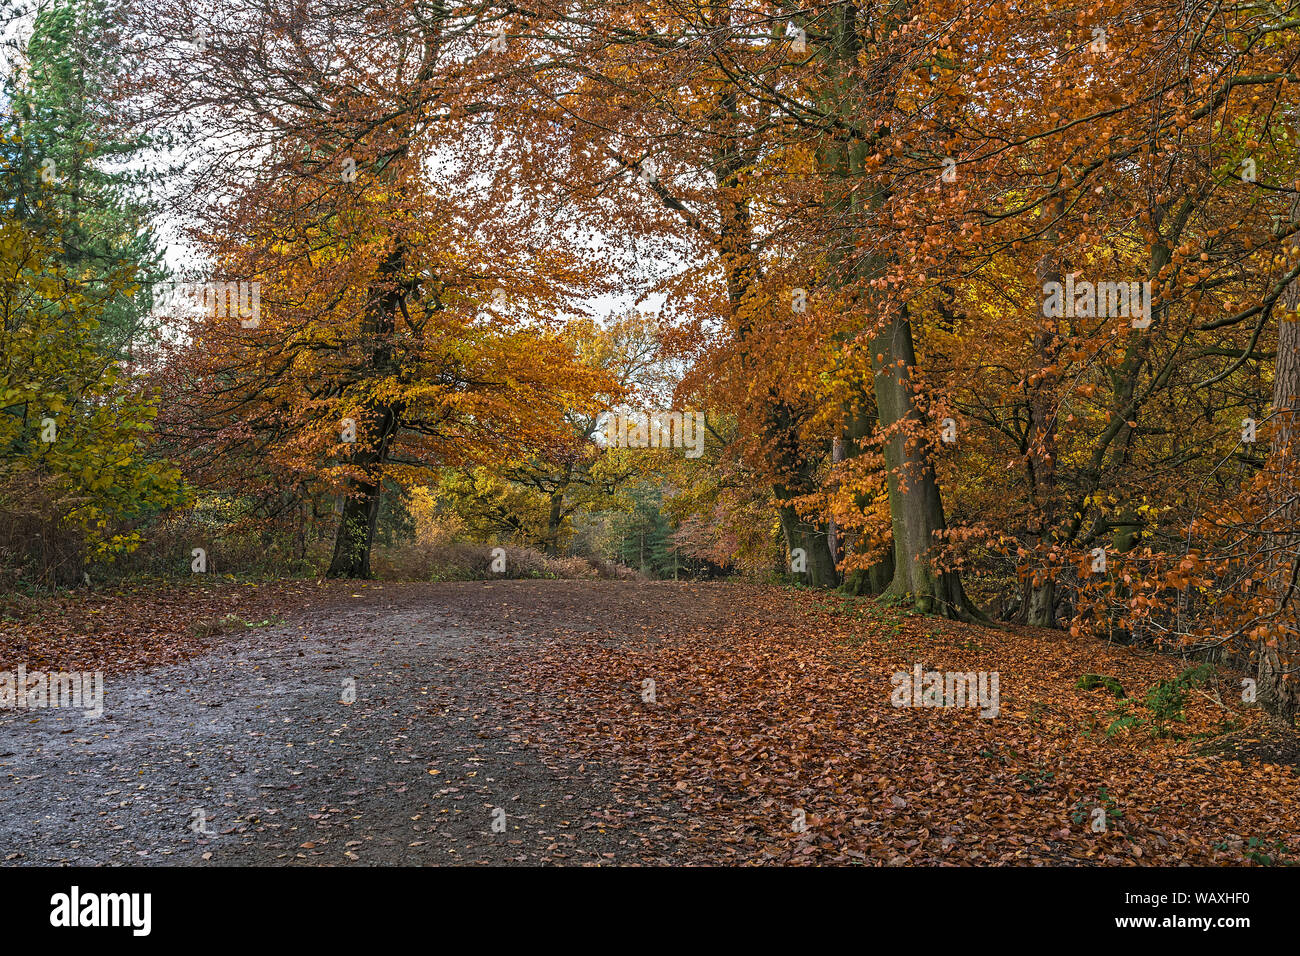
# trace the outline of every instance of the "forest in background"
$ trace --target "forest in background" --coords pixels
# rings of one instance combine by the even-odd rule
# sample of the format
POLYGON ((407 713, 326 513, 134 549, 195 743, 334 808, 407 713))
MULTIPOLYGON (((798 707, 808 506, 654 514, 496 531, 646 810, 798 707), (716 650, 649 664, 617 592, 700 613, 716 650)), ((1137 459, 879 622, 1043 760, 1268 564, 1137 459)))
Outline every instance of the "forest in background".
POLYGON ((748 574, 867 596, 949 618, 1054 627, 1234 665, 1255 674, 1261 702, 1288 719, 1300 711, 1300 547, 1295 450, 1300 379, 1300 35, 1300 7, 1287 3, 731 3, 727 2, 452 4, 430 0, 44 0, 0 13, 8 42, 0 109, 0 566, 6 590, 70 586, 128 576, 207 574, 436 578, 506 574, 681 577, 748 574), (645 447, 606 422, 661 410, 699 424, 695 447, 645 447), (162 224, 177 222, 202 263, 189 270, 167 260, 162 224))

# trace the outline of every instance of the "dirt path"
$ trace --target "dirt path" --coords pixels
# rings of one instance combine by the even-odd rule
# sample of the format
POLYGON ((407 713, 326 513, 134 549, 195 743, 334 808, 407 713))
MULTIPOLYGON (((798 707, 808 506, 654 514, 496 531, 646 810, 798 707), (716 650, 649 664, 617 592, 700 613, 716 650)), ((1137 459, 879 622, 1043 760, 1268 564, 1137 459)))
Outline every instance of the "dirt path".
MULTIPOLYGON (((732 584, 502 581, 329 587, 311 589, 282 624, 240 631, 168 658, 157 634, 143 640, 117 604, 103 605, 95 661, 105 660, 105 712, 98 719, 60 710, 0 710, 0 861, 12 864, 567 864, 706 863, 1218 865, 1297 860, 1300 781, 1292 761, 1200 754, 1204 739, 1260 739, 1262 713, 1233 702, 1238 676, 1225 673, 1188 695, 1183 716, 1156 726, 1142 694, 1186 668, 1186 662, 1058 632, 979 629, 816 593, 732 584), (969 707, 895 706, 894 677, 914 671, 1000 675, 1000 709, 991 718, 969 707), (1123 674, 1127 698, 1077 686, 1084 673, 1123 674), (168 662, 150 669, 112 672, 118 645, 168 662), (1131 729, 1110 732, 1121 714, 1131 729)), ((235 587, 193 595, 210 612, 253 611, 250 595, 235 587)), ((26 624, 5 654, 65 647, 26 624)))
POLYGON ((626 600, 634 606, 633 586, 568 582, 374 586, 280 626, 248 631, 213 652, 186 662, 105 681, 105 711, 99 719, 60 709, 0 712, 0 859, 22 863, 135 864, 413 864, 662 861, 672 848, 670 825, 619 805, 610 788, 618 772, 531 746, 520 721, 536 702, 511 676, 550 638, 553 624, 593 623, 626 600), (356 700, 345 704, 350 679, 356 700))

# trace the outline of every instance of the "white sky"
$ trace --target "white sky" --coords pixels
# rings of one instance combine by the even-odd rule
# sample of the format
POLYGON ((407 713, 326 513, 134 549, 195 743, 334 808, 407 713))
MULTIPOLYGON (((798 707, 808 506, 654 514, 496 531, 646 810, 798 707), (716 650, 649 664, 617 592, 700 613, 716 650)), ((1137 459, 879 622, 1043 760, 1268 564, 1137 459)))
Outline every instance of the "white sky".
MULTIPOLYGON (((37 10, 49 5, 49 0, 0 0, 0 70, 7 76, 26 63, 21 52, 30 36, 37 10)), ((173 217, 163 216, 152 221, 159 246, 165 248, 164 262, 178 279, 186 275, 203 275, 207 265, 185 238, 185 222, 173 217)), ((658 313, 663 307, 666 296, 662 294, 648 295, 640 302, 634 289, 622 294, 604 295, 575 302, 574 315, 584 310, 600 318, 617 314, 625 314, 634 308, 644 312, 658 313)), ((182 152, 159 153, 141 156, 132 164, 133 168, 141 169, 160 163, 170 166, 185 159, 182 152)), ((654 262, 647 258, 638 263, 642 268, 659 276, 676 270, 678 263, 654 262)), ((640 286, 645 277, 628 277, 631 282, 640 286)), ((606 245, 601 236, 595 236, 599 245, 606 245)))

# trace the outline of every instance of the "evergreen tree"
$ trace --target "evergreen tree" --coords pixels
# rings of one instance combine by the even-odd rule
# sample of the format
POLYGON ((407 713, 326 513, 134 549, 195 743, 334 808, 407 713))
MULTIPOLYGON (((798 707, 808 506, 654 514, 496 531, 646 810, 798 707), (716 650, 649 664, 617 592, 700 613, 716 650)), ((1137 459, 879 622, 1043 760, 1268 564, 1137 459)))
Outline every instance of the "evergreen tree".
POLYGON ((0 557, 47 584, 77 581, 87 563, 134 550, 142 540, 137 525, 162 510, 185 502, 185 491, 175 467, 149 456, 148 437, 157 410, 154 398, 139 388, 103 350, 97 333, 107 306, 129 295, 135 281, 134 270, 125 265, 90 284, 71 269, 60 242, 63 232, 57 211, 41 207, 38 223, 24 218, 25 199, 37 193, 26 179, 25 146, 12 128, 0 127, 4 150, 0 154, 0 302, 0 557))
POLYGON ((144 137, 120 133, 109 89, 122 67, 106 0, 55 0, 38 12, 26 49, 28 67, 24 74, 4 78, 16 132, 20 134, 22 153, 18 160, 17 195, 7 197, 17 215, 39 232, 47 231, 56 219, 59 228, 58 255, 70 274, 85 284, 85 295, 101 298, 96 337, 105 353, 115 358, 132 358, 148 319, 151 286, 163 278, 161 259, 148 219, 147 187, 152 177, 141 169, 141 154, 152 144, 144 137), (132 274, 136 280, 125 287, 113 279, 132 274))
POLYGON ((617 521, 616 528, 619 538, 618 558, 624 564, 639 569, 642 573, 662 578, 677 578, 688 566, 674 548, 672 527, 662 510, 662 491, 660 487, 647 483, 641 483, 629 491, 632 508, 617 521))

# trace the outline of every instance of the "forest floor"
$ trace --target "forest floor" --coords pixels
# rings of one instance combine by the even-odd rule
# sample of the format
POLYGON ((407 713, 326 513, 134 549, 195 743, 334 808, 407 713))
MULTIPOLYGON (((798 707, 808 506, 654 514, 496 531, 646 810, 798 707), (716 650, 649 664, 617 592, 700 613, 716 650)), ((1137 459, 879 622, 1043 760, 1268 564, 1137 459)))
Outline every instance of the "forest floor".
POLYGON ((1295 737, 1240 700, 1239 676, 1223 670, 1188 693, 1183 720, 1157 720, 1144 695, 1188 668, 1185 661, 1052 631, 984 628, 919 617, 867 601, 806 591, 735 584, 551 581, 384 584, 226 583, 74 593, 42 602, 16 598, 0 605, 0 670, 98 670, 104 673, 104 710, 98 718, 70 709, 0 709, 0 861, 14 864, 750 864, 754 863, 1235 865, 1300 861, 1300 784, 1295 737), (892 674, 921 670, 998 673, 998 716, 965 707, 896 707, 892 674), (1075 687, 1084 672, 1118 677, 1127 696, 1075 687))

